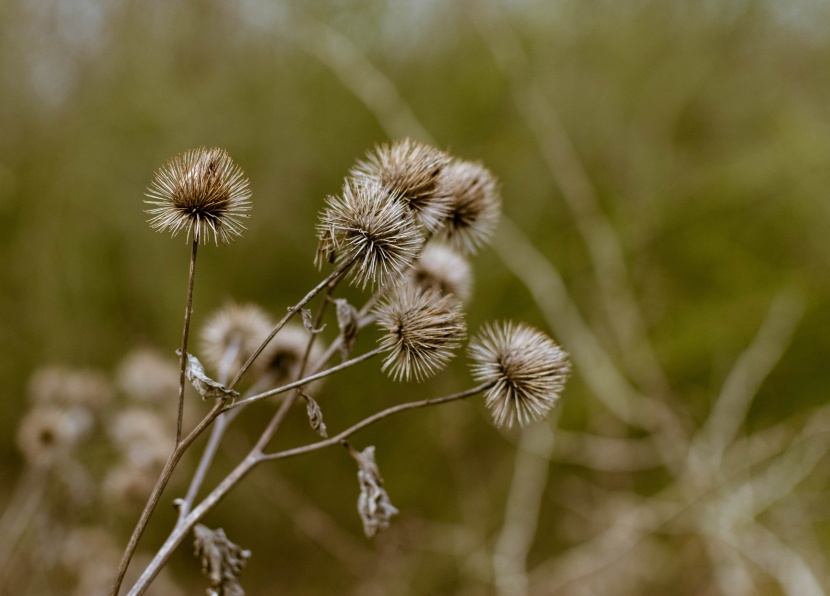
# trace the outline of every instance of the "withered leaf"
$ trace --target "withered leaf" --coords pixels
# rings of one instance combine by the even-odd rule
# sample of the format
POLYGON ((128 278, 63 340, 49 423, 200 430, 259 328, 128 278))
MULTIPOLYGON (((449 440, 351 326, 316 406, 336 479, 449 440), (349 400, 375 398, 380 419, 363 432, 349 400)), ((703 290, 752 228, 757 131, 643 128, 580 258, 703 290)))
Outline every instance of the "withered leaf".
POLYGON ((314 328, 313 322, 312 315, 311 311, 307 309, 301 309, 301 314, 304 326, 310 333, 315 334, 322 332, 325 327, 325 323, 321 328, 314 328))
POLYGON ((322 412, 318 404, 313 398, 301 391, 299 392, 307 402, 307 414, 309 419, 309 423, 312 429, 316 431, 319 435, 325 438, 328 436, 326 426, 323 420, 322 412))
MULTIPOLYGON (((228 399, 234 399, 238 397, 239 393, 235 391, 226 389, 224 385, 211 379, 205 374, 204 367, 196 357, 186 352, 187 362, 185 370, 185 376, 203 399, 211 398, 228 399)), ((176 353, 181 356, 181 350, 177 350, 176 353)))
POLYGON ((239 582, 238 576, 243 569, 251 555, 249 550, 243 549, 229 540, 222 529, 213 530, 201 524, 197 524, 194 528, 194 536, 195 556, 201 557, 202 571, 208 578, 211 585, 208 593, 217 596, 244 596, 245 593, 239 582))
POLYGON ((365 535, 370 538, 389 526, 390 518, 394 515, 398 514, 398 510, 391 504, 388 495, 383 487, 383 481, 375 460, 375 446, 369 446, 360 453, 347 444, 347 448, 358 465, 358 477, 360 485, 360 493, 358 501, 358 511, 362 519, 365 535))

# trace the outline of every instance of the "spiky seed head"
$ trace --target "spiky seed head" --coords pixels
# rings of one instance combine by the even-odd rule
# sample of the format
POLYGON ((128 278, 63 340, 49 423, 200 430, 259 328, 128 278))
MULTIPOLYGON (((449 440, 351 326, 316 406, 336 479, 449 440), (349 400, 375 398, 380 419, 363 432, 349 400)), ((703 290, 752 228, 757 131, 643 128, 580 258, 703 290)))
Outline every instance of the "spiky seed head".
POLYGON ((491 239, 499 220, 501 212, 501 200, 498 182, 491 172, 480 164, 456 159, 443 170, 441 180, 443 192, 450 197, 451 205, 450 213, 441 229, 441 237, 447 240, 457 249, 467 254, 473 254, 491 239))
POLYGON ((426 245, 410 272, 411 279, 414 284, 425 289, 431 289, 441 294, 452 294, 465 303, 470 296, 472 287, 472 273, 468 261, 458 252, 447 245, 431 242, 426 245))
POLYGON ((23 418, 18 428, 17 445, 28 463, 39 466, 48 464, 69 454, 88 434, 92 426, 92 418, 86 410, 79 408, 63 409, 52 407, 35 407, 23 418))
MULTIPOLYGON (((201 332, 201 350, 207 364, 215 368, 220 382, 224 382, 231 378, 247 361, 269 334, 274 325, 272 317, 256 304, 246 304, 228 303, 210 316, 201 332)), ((262 360, 258 359, 256 366, 261 373, 262 360)))
POLYGON ((249 181, 223 148, 200 148, 183 152, 172 158, 156 172, 154 179, 146 193, 146 203, 155 206, 145 211, 152 216, 148 223, 159 232, 169 231, 174 236, 183 231, 203 243, 209 241, 211 234, 215 243, 229 243, 245 229, 240 220, 248 216, 245 212, 251 209, 249 181))
POLYGON ((352 282, 365 288, 369 283, 382 285, 397 281, 409 267, 421 249, 424 239, 409 210, 396 194, 392 194, 378 182, 368 179, 347 179, 340 196, 328 197, 327 207, 321 214, 317 229, 319 240, 316 262, 319 267, 325 262, 341 263, 355 261, 350 272, 352 282))
POLYGON ((388 145, 381 145, 368 152, 365 160, 358 162, 349 173, 357 179, 368 179, 377 182, 399 196, 410 209, 419 225, 429 234, 435 233, 450 214, 450 199, 443 191, 440 179, 443 169, 450 163, 450 158, 443 152, 433 147, 406 138, 388 145))
MULTIPOLYGON (((270 386, 277 387, 297 380, 311 335, 301 324, 287 323, 269 343, 259 358, 262 362, 263 370, 263 378, 270 386)), ((324 349, 319 337, 313 344, 308 360, 309 365, 313 364, 321 357, 324 349)))
POLYGON ((397 381, 413 378, 419 382, 434 375, 445 367, 466 335, 466 327, 460 302, 452 295, 441 295, 431 290, 425 290, 409 285, 398 287, 381 305, 375 309, 378 325, 386 332, 380 340, 381 346, 388 354, 381 369, 397 381))
POLYGON ((510 428, 516 421, 522 426, 545 417, 559 400, 570 371, 569 355, 544 333, 528 325, 507 322, 486 325, 469 344, 468 355, 474 361, 471 367, 473 376, 477 381, 492 383, 486 394, 486 405, 490 409, 497 426, 510 428))

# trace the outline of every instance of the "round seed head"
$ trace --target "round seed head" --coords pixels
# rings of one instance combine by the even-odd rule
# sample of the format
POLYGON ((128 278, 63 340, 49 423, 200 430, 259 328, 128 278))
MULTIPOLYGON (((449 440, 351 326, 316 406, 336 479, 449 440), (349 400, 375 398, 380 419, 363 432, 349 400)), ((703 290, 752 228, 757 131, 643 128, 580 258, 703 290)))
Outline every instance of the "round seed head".
POLYGON ((249 181, 223 148, 202 148, 185 151, 174 157, 158 170, 146 194, 149 199, 144 202, 154 206, 145 212, 151 215, 150 226, 159 231, 169 231, 174 236, 183 231, 198 241, 207 242, 212 234, 215 243, 229 243, 245 229, 240 220, 248 216, 245 212, 251 209, 249 181))
POLYGON ((404 203, 377 182, 367 179, 346 181, 341 196, 328 198, 327 207, 321 215, 318 230, 319 241, 316 262, 320 267, 324 261, 341 263, 355 261, 350 273, 352 282, 365 288, 370 282, 381 285, 396 281, 410 265, 422 247, 423 237, 404 203))
POLYGON ((62 408, 82 407, 97 411, 106 406, 113 397, 113 390, 106 376, 103 372, 92 369, 77 369, 56 365, 39 367, 29 379, 28 388, 29 396, 32 402, 40 406, 56 406, 62 408))
MULTIPOLYGON (((300 373, 300 368, 311 335, 302 325, 289 323, 271 340, 260 357, 263 364, 263 379, 267 381, 269 385, 276 387, 295 381, 300 373)), ((324 349, 321 341, 318 337, 312 346, 308 361, 311 365, 321 357, 324 349)))
POLYGON ((381 369, 397 381, 414 379, 419 382, 432 376, 445 367, 466 335, 466 327, 460 302, 452 295, 443 296, 433 291, 407 285, 400 287, 383 303, 375 309, 378 325, 386 332, 380 341, 381 346, 388 354, 381 369))
POLYGON ((470 266, 466 259, 453 249, 446 245, 433 243, 429 243, 425 247, 420 256, 410 271, 411 278, 415 285, 425 289, 431 289, 441 294, 454 294, 460 301, 465 301, 470 297, 472 286, 472 274, 470 266))
MULTIPOLYGON (((257 349, 269 334, 274 325, 270 316, 257 305, 229 303, 211 315, 202 330, 201 337, 201 348, 206 363, 214 367, 218 373, 219 381, 224 382, 238 371, 257 349)), ((255 364, 261 373, 262 360, 260 357, 255 364)))
POLYGON ((138 408, 132 408, 121 412, 115 416, 108 428, 111 440, 126 459, 132 466, 146 468, 163 465, 168 455, 168 441, 171 434, 164 421, 159 415, 149 410, 138 408))
POLYGON ((486 392, 486 405, 490 409, 497 426, 510 428, 516 421, 522 426, 545 417, 558 402, 570 371, 570 365, 567 353, 545 334, 528 325, 508 323, 488 325, 469 343, 468 353, 473 362, 471 366, 473 377, 478 381, 494 384, 486 392))
POLYGON ((163 404, 171 402, 177 394, 179 383, 179 370, 173 359, 166 359, 156 351, 148 348, 138 348, 127 355, 118 367, 116 377, 118 387, 130 398, 137 401, 156 404, 163 404))
POLYGON ((158 477, 160 466, 140 466, 127 462, 111 469, 103 479, 102 487, 102 495, 107 502, 123 509, 131 509, 139 507, 145 503, 153 488, 158 477))
POLYGON ((441 173, 451 160, 446 154, 431 146, 416 142, 408 138, 388 145, 384 144, 367 153, 366 159, 357 163, 349 173, 355 178, 369 179, 377 182, 402 199, 412 212, 416 220, 428 234, 436 232, 450 213, 450 199, 443 191, 440 181, 441 173))
POLYGON ((91 428, 92 420, 87 411, 77 408, 66 410, 50 407, 35 407, 23 418, 18 428, 17 445, 28 463, 35 465, 44 465, 65 456, 87 436, 91 428))
POLYGON ((492 237, 501 214, 501 199, 497 181, 491 172, 478 163, 455 160, 442 171, 442 189, 451 199, 451 211, 441 230, 441 236, 451 243, 457 249, 468 254, 473 254, 492 237))

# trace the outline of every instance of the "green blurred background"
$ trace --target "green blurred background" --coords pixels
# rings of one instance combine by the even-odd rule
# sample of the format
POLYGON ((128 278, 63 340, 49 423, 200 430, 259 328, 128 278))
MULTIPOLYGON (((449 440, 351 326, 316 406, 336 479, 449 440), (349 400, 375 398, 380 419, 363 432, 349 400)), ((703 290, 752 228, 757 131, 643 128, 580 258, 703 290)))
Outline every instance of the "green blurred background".
MULTIPOLYGON (((622 247, 631 283, 673 397, 672 406, 691 429, 703 423, 728 371, 755 334, 775 294, 785 288, 802 298, 807 309, 788 350, 755 397, 744 428, 748 433, 806 413, 825 402, 830 381, 830 166, 830 4, 821 1, 533 0, 447 2, 415 0, 125 2, 92 0, 3 0, 0 4, 0 340, 2 502, 24 467, 13 438, 26 406, 26 380, 39 365, 53 363, 112 370, 135 345, 154 345, 172 358, 181 330, 189 247, 147 227, 142 198, 155 170, 171 155, 201 145, 225 147, 252 180, 254 208, 246 235, 230 247, 206 247, 199 254, 194 305, 194 327, 229 299, 253 301, 278 314, 321 278, 313 265, 316 216, 356 159, 375 144, 405 133, 486 165, 501 179, 505 213, 561 274, 584 319, 620 367, 638 347, 618 343, 601 295, 603 283, 549 161, 551 117, 565 132, 622 247)), ((355 446, 374 444, 392 501, 402 511, 387 535, 365 541, 354 506, 358 491, 353 464, 344 451, 324 452, 258 470, 207 519, 254 553, 241 581, 250 594, 494 594, 488 558, 503 522, 518 435, 494 430, 480 399, 435 410, 410 413, 356 436, 355 446), (332 555, 292 520, 291 507, 268 483, 274 473, 339 526, 356 561, 332 555)), ((553 461, 528 564, 532 568, 576 544, 562 496, 574 482, 589 483, 604 495, 623 488, 635 495, 653 494, 668 482, 668 472, 609 473, 553 461)), ((328 385, 319 397, 329 428, 341 428, 391 403, 448 393, 470 384, 462 355, 450 370, 424 385, 394 385, 370 364, 328 385)), ((536 301, 491 247, 473 259, 477 287, 467 313, 471 331, 487 320, 513 318, 554 332, 536 301)), ((661 539, 676 565, 617 593, 718 593, 723 590, 694 536, 680 532, 661 539)), ((603 434, 602 412, 578 363, 557 419, 561 427, 603 434)), ((809 484, 811 523, 820 555, 830 552, 826 457, 809 484)), ((250 414, 230 437, 216 468, 226 471, 252 441, 262 417, 250 414)), ((172 562, 173 577, 191 593, 203 593, 197 564, 185 544, 172 562)), ((141 546, 159 545, 174 517, 166 503, 182 490, 180 478, 168 493, 141 546)), ((105 525, 125 543, 138 511, 105 516, 105 525)), ((299 411, 279 445, 312 441, 299 411)), ((782 587, 754 563, 757 593, 781 593, 782 587)), ((70 518, 55 523, 97 523, 92 509, 70 518)), ((104 451, 90 454, 91 469, 106 467, 104 451)), ((40 582, 29 593, 65 593, 59 588, 40 582)), ((548 593, 541 579, 530 591, 548 593)))

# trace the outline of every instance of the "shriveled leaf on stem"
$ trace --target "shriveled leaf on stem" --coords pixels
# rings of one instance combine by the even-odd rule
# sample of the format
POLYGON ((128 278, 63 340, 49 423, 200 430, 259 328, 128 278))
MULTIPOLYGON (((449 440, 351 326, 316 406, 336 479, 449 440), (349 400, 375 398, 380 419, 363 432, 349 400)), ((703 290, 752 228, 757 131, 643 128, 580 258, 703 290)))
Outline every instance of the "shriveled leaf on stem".
POLYGON ((339 330, 342 338, 340 349, 342 359, 347 360, 356 340, 359 329, 359 315, 357 309, 346 300, 346 299, 334 299, 339 330))
POLYGON ((307 414, 309 419, 309 423, 312 429, 316 431, 319 435, 325 438, 328 437, 325 422, 324 424, 322 412, 317 402, 312 397, 301 391, 300 390, 300 395, 307 401, 307 414))
POLYGON ((358 501, 358 511, 361 517, 366 537, 370 538, 374 536, 380 531, 388 527, 390 518, 400 512, 391 503, 383 486, 383 481, 375 460, 375 446, 370 446, 360 452, 352 448, 348 443, 344 443, 349 452, 359 466, 358 476, 360 487, 360 495, 358 501))
POLYGON ((243 549, 229 540, 222 529, 213 530, 201 524, 197 524, 194 528, 194 534, 195 556, 201 557, 202 571, 212 583, 208 592, 209 596, 244 596, 245 593, 239 582, 238 577, 252 554, 249 550, 243 549))
POLYGON ((304 327, 312 334, 319 334, 325 328, 325 324, 319 328, 314 327, 312 312, 308 309, 301 309, 301 314, 304 327))
MULTIPOLYGON (((185 375, 203 399, 212 398, 227 399, 229 398, 234 399, 238 397, 239 393, 235 391, 227 389, 220 383, 209 378, 205 373, 203 366, 197 358, 191 354, 187 353, 187 363, 185 371, 185 375)), ((177 354, 181 355, 181 350, 177 350, 177 354)))

